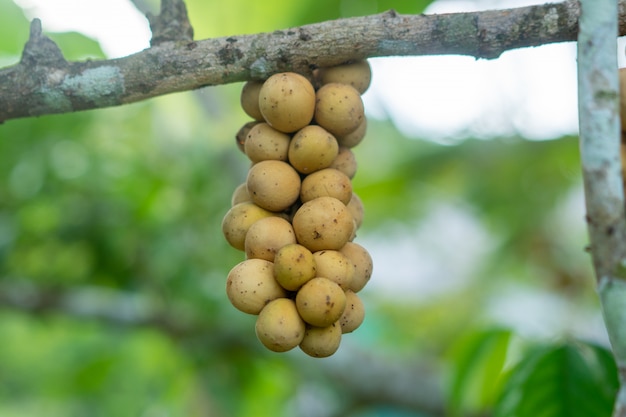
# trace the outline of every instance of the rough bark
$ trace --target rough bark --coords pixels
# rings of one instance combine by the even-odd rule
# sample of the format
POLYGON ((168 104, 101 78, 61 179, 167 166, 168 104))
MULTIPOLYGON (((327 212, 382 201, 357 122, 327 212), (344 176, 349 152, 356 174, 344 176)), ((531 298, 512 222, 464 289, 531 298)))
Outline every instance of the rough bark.
MULTIPOLYGON (((175 22, 173 33, 167 33, 171 25, 161 25, 162 20, 152 16, 150 20, 154 33, 151 47, 132 55, 118 59, 68 63, 54 43, 42 34, 41 21, 33 20, 30 36, 19 63, 0 70, 0 122, 16 118, 77 111, 126 104, 166 94, 209 86, 265 78, 274 72, 291 71, 306 73, 317 67, 336 65, 346 61, 373 57, 448 54, 459 54, 489 59, 496 58, 506 50, 576 40, 578 28, 579 5, 575 0, 558 3, 504 10, 492 10, 479 12, 424 15, 402 15, 392 11, 369 16, 341 19, 266 33, 193 41, 183 15, 176 5, 183 2, 171 0, 163 4, 162 15, 169 14, 171 21, 175 22)), ((626 0, 620 1, 620 33, 626 34, 626 0)))
POLYGON ((605 323, 619 371, 621 389, 616 400, 613 417, 626 417, 626 317, 626 223, 620 154, 619 88, 617 71, 616 40, 618 32, 617 16, 618 9, 616 0, 581 0, 580 32, 578 39, 578 74, 580 141, 582 167, 590 246, 605 323))

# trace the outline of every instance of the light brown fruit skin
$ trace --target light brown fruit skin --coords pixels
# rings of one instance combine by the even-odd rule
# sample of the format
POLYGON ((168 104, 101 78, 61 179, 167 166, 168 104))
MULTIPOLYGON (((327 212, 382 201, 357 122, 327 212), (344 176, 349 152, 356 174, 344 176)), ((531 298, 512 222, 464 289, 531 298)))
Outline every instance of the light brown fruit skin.
POLYGON ((266 123, 258 123, 249 130, 244 146, 244 150, 249 159, 254 163, 266 160, 275 160, 286 161, 288 157, 288 151, 291 138, 289 135, 274 129, 266 123))
POLYGON ((300 198, 303 203, 324 196, 334 197, 347 205, 352 197, 352 184, 349 177, 340 171, 332 168, 326 168, 310 174, 305 177, 302 181, 300 194, 300 198))
POLYGON ((337 142, 333 135, 321 127, 316 125, 309 125, 299 130, 293 137, 289 145, 288 156, 289 163, 299 172, 304 174, 308 174, 327 167, 334 161, 337 156, 339 147, 337 142))
POLYGON ((274 258, 274 276, 277 282, 285 289, 291 291, 295 291, 311 279, 316 276, 316 264, 312 253, 305 247, 296 243, 292 244, 286 245, 279 249, 274 258))
POLYGON ((354 242, 349 242, 339 250, 351 260, 355 268, 355 273, 352 282, 348 288, 356 293, 363 289, 371 277, 373 270, 373 262, 370 254, 364 247, 354 242))
POLYGON ((352 261, 339 251, 333 250, 324 250, 313 253, 313 257, 316 265, 316 276, 326 278, 338 284, 344 291, 348 289, 353 278, 354 277, 355 269, 352 261))
POLYGON ((296 243, 295 233, 291 224, 283 218, 274 216, 261 219, 251 225, 246 235, 244 246, 247 259, 255 258, 267 260, 273 262, 277 251, 284 246, 296 243))
POLYGON ((328 168, 333 168, 338 170, 344 173, 348 178, 353 179, 357 171, 357 167, 358 167, 355 155, 350 148, 340 146, 338 152, 337 156, 328 168))
POLYGON ((336 139, 339 145, 340 146, 349 148, 353 148, 360 144, 363 140, 367 132, 367 118, 364 117, 361 122, 356 128, 356 129, 344 135, 336 136, 336 139))
POLYGON ((298 243, 306 247, 313 252, 326 249, 330 249, 337 250, 343 247, 353 234, 354 228, 354 219, 345 205, 340 201, 332 197, 320 197, 305 203, 298 209, 293 217, 292 222, 298 243))
POLYGON ((263 82, 259 81, 249 81, 244 84, 241 91, 240 100, 241 106, 245 113, 252 118, 258 121, 264 121, 263 116, 261 113, 259 106, 259 95, 263 82))
POLYGON ((251 201, 247 201, 235 205, 228 210, 222 221, 222 233, 229 244, 236 249, 244 251, 245 247, 245 237, 251 225, 260 219, 277 215, 272 212, 260 207, 251 201))
POLYGON ((299 346, 303 352, 310 356, 318 358, 324 358, 333 355, 338 349, 341 343, 342 333, 341 327, 338 323, 334 323, 329 326, 321 328, 320 327, 308 326, 306 328, 304 337, 299 346))
POLYGON ((287 209, 298 199, 300 191, 301 182, 300 177, 296 170, 287 163, 282 161, 269 160, 256 163, 250 168, 247 178, 247 190, 253 202, 264 209, 275 212, 279 212, 287 209))
POLYGON ((350 200, 347 205, 347 207, 351 213, 355 221, 355 228, 358 229, 362 224, 364 217, 364 207, 362 201, 358 195, 353 192, 350 200))
POLYGON ((365 314, 365 309, 362 301, 356 293, 351 290, 345 290, 346 300, 346 307, 343 314, 339 320, 340 325, 343 333, 349 333, 354 331, 361 325, 364 320, 365 314))
POLYGON ((321 277, 317 277, 310 280, 299 289, 296 295, 295 301, 298 312, 304 321, 309 324, 318 327, 326 327, 337 321, 343 314, 346 304, 346 300, 345 293, 338 284, 328 279, 321 277))
POLYGON ((236 145, 241 152, 245 154, 245 143, 247 136, 249 132, 255 125, 259 123, 258 121, 251 121, 244 124, 238 131, 235 136, 236 145))
POLYGON ((267 304, 260 313, 255 324, 255 332, 258 339, 265 347, 274 352, 285 352, 290 350, 299 345, 304 338, 305 330, 305 324, 299 315, 293 300, 286 298, 280 298, 272 301, 267 304))
POLYGON ((315 121, 321 126, 327 130, 336 137, 344 136, 357 129, 365 117, 363 104, 359 92, 349 85, 337 83, 330 83, 322 86, 316 93, 315 116, 315 121))
POLYGON ((273 264, 268 261, 260 259, 249 259, 239 263, 232 268, 228 275, 226 283, 226 293, 232 305, 239 310, 245 313, 257 315, 263 309, 266 304, 275 299, 288 296, 286 292, 275 280, 273 274, 273 264))
POLYGON ((231 207, 243 202, 250 202, 251 200, 249 195, 247 191, 247 184, 244 182, 236 187, 231 197, 231 207))
POLYGON ((269 125, 278 130, 287 133, 294 132, 308 125, 312 121, 315 108, 315 91, 313 85, 302 75, 291 72, 273 74, 263 84, 259 93, 259 107, 264 119, 269 125))
POLYGON ((329 67, 321 68, 318 74, 321 83, 326 84, 334 82, 339 83, 348 84, 355 88, 362 95, 370 86, 372 74, 370 65, 367 60, 360 60, 355 62, 329 67))

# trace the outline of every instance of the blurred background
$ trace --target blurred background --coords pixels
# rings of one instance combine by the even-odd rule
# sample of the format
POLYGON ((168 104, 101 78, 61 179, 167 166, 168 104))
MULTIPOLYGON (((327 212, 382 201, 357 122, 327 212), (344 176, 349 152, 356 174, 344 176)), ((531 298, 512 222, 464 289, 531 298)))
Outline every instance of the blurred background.
MULTIPOLYGON (((354 151, 360 165, 352 184, 365 205, 365 220, 356 240, 370 251, 375 265, 371 281, 361 293, 367 316, 361 328, 343 337, 340 349, 331 359, 312 359, 297 349, 281 355, 267 351, 254 337, 254 318, 232 308, 225 295, 226 274, 244 255, 228 246, 221 233, 221 219, 230 206, 231 193, 245 178, 249 163, 235 145, 234 135, 248 119, 238 104, 242 84, 211 87, 116 108, 9 121, 0 126, 0 416, 114 416, 118 417, 237 416, 485 416, 497 414, 511 373, 537 347, 591 346, 602 359, 608 345, 588 253, 577 139, 576 46, 570 43, 507 52, 492 62, 460 56, 370 59, 374 81, 363 97, 369 122, 367 137, 354 151)), ((125 56, 149 46, 150 33, 143 12, 159 13, 157 0, 71 1, 1 0, 0 5, 0 66, 16 64, 28 35, 29 21, 36 16, 70 61, 125 56)), ((401 13, 438 13, 512 7, 527 4, 518 1, 338 0, 269 1, 265 2, 185 0, 196 39, 269 31, 337 18, 377 13, 392 8, 401 13)), ((609 387, 606 404, 611 404, 613 377, 604 377, 609 387)))

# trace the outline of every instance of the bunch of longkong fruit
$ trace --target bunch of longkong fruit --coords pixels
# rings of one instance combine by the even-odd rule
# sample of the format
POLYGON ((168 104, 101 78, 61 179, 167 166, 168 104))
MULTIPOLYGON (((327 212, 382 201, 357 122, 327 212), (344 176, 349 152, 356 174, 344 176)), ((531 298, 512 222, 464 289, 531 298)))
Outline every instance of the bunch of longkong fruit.
POLYGON ((368 251, 353 240, 363 219, 363 204, 353 191, 351 181, 356 172, 356 159, 351 149, 362 141, 366 130, 366 120, 361 95, 370 85, 371 70, 367 60, 318 70, 309 78, 293 72, 277 73, 262 82, 250 81, 244 85, 241 95, 242 109, 255 120, 245 124, 236 135, 238 148, 252 161, 246 181, 234 190, 230 209, 222 221, 222 231, 229 244, 245 253, 245 259, 231 269, 227 278, 226 293, 233 306, 244 313, 258 315, 255 326, 256 336, 265 347, 276 352, 285 352, 299 346, 302 351, 313 357, 328 357, 337 351, 343 334, 353 332, 364 320, 364 306, 357 293, 366 285, 372 273, 372 259, 368 251))

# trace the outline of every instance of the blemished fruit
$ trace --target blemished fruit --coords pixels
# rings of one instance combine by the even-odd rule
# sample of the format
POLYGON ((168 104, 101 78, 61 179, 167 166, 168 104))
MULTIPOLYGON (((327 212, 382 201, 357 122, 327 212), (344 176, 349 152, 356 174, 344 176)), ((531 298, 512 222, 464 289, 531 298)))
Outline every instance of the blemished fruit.
POLYGON ((277 282, 285 289, 291 291, 295 291, 311 279, 315 277, 317 269, 315 260, 313 254, 308 249, 296 243, 286 245, 279 249, 274 258, 274 276, 277 282))
POLYGON ((236 145, 251 162, 245 182, 238 185, 231 196, 231 206, 222 220, 222 232, 229 245, 244 253, 245 259, 232 268, 226 279, 226 294, 234 308, 247 314, 258 315, 255 326, 256 336, 262 345, 273 352, 286 352, 298 346, 303 353, 316 358, 330 357, 339 349, 343 335, 354 331, 362 324, 365 314, 363 302, 357 293, 367 284, 372 274, 372 258, 364 247, 354 242, 357 231, 363 222, 364 204, 351 185, 357 171, 357 161, 352 148, 360 144, 366 135, 367 127, 361 96, 370 84, 371 70, 367 61, 358 61, 336 67, 314 69, 310 78, 291 72, 274 74, 264 81, 248 81, 241 90, 241 107, 253 120, 243 125, 236 134, 236 145))
POLYGON ((316 269, 316 276, 326 278, 338 284, 344 291, 348 289, 355 273, 355 269, 350 259, 340 252, 333 250, 324 250, 313 253, 316 269))
POLYGON ((329 326, 323 327, 306 326, 304 337, 299 346, 301 350, 310 356, 320 358, 329 357, 337 351, 340 345, 342 334, 340 323, 336 322, 329 326))
POLYGON ((315 90, 310 81, 302 75, 291 72, 273 74, 264 82, 259 92, 259 109, 266 122, 277 130, 288 133, 294 132, 308 125, 313 118, 315 107, 315 90))
POLYGON ((354 223, 353 218, 350 212, 344 204, 336 198, 324 196, 304 203, 297 211, 294 216, 292 222, 298 243, 303 245, 313 252, 326 249, 332 249, 337 250, 343 247, 349 240, 353 233, 354 227, 354 223))
POLYGON ((300 198, 303 203, 313 200, 316 198, 326 196, 333 197, 339 200, 343 203, 347 205, 350 201, 352 197, 352 184, 349 177, 342 172, 332 168, 326 168, 315 172, 305 177, 301 185, 300 198))
POLYGON ((273 160, 266 160, 254 164, 249 170, 247 178, 247 189, 251 199, 254 203, 263 208, 270 211, 277 212, 285 210, 295 203, 299 196, 301 183, 300 177, 294 168, 286 162, 273 160))
POLYGON ((340 319, 345 309, 346 303, 346 298, 345 293, 338 284, 326 278, 321 277, 317 277, 310 280, 299 289, 295 298, 297 310, 304 321, 311 325, 319 327, 325 327, 330 325, 340 319))
POLYGON ((299 345, 303 340, 305 333, 305 323, 299 315, 293 300, 286 298, 278 298, 268 303, 259 314, 255 326, 255 332, 260 342, 271 351, 278 352, 283 352, 288 351, 299 345))
POLYGON ((346 301, 346 306, 343 314, 339 321, 343 333, 350 333, 357 329, 361 325, 364 320, 365 315, 365 311, 363 303, 357 294, 351 290, 345 291, 346 301))
POLYGON ((265 160, 275 160, 286 161, 288 157, 288 151, 291 139, 290 136, 273 128, 266 123, 258 123, 249 130, 245 141, 244 148, 245 153, 253 163, 259 162, 265 160))
POLYGON ((258 220, 267 217, 274 216, 275 213, 260 207, 251 201, 247 201, 235 205, 226 213, 222 221, 222 231, 225 238, 230 245, 236 249, 243 251, 245 247, 245 237, 251 225, 258 220))
POLYGON ((373 264, 372 259, 368 251, 364 247, 357 243, 353 242, 349 242, 339 250, 339 251, 351 260, 355 268, 355 272, 349 287, 353 292, 358 292, 365 287, 371 276, 373 269, 373 264))
POLYGON ((314 125, 309 125, 299 130, 293 137, 289 145, 288 156, 289 162, 299 173, 308 174, 330 166, 337 156, 339 147, 337 141, 334 136, 320 126, 314 125))
POLYGON ((273 276, 273 264, 268 261, 260 259, 249 259, 241 262, 233 267, 229 273, 227 278, 226 289, 227 295, 233 306, 244 313, 253 314, 258 314, 266 304, 275 299, 287 296, 286 292, 275 280, 273 276))
POLYGON ((338 155, 328 168, 336 169, 342 172, 351 179, 355 176, 357 169, 357 163, 356 158, 354 154, 350 148, 340 146, 338 151, 338 155))
POLYGON ((365 117, 364 113, 364 109, 361 97, 358 91, 349 85, 337 83, 330 83, 322 86, 316 93, 315 116, 315 121, 321 126, 337 137, 345 136, 359 127, 365 117))
POLYGON ((247 233, 245 238, 244 245, 245 252, 248 259, 254 258, 263 259, 273 262, 277 251, 283 247, 290 244, 295 244, 296 240, 292 225, 286 220, 280 217, 273 216, 261 219, 252 224, 247 233))
POLYGON ((255 125, 259 123, 258 121, 251 121, 244 124, 238 131, 235 136, 237 147, 242 153, 245 153, 245 143, 247 136, 249 132, 255 125))

